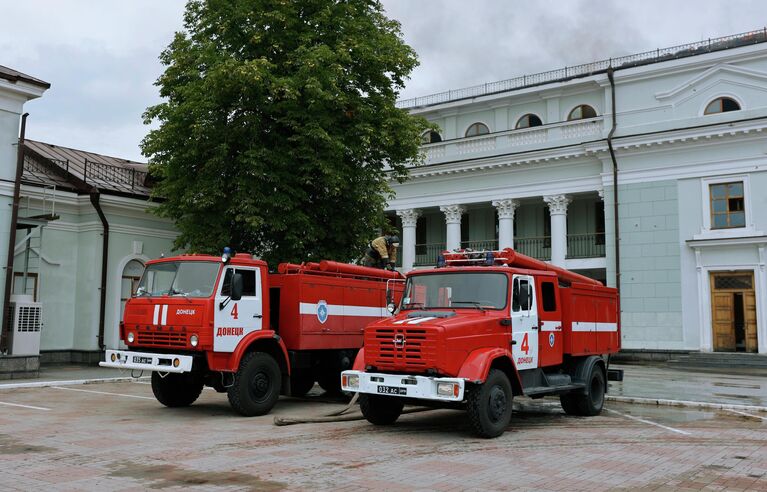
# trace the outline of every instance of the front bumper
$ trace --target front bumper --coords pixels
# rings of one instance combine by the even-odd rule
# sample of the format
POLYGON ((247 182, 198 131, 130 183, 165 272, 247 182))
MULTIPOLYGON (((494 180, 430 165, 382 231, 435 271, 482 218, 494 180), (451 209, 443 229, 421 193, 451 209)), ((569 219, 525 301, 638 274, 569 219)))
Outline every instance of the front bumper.
POLYGON ((464 401, 465 380, 458 378, 449 378, 418 376, 363 372, 361 371, 348 370, 342 372, 342 387, 344 391, 373 394, 440 401, 464 401), (450 394, 441 393, 437 390, 440 384, 451 389, 450 394), (357 385, 349 384, 355 377, 359 379, 357 385))
POLYGON ((102 367, 148 371, 155 371, 169 373, 183 373, 192 371, 193 357, 188 355, 168 354, 115 350, 106 350, 105 355, 105 361, 98 363, 102 367))

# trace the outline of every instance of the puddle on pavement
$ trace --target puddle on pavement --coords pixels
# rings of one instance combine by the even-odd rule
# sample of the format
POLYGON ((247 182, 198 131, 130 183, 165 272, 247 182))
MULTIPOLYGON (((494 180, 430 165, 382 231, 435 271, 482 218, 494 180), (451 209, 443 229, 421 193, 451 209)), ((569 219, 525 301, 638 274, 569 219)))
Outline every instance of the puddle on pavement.
POLYGON ((132 463, 121 463, 118 468, 110 472, 110 476, 132 478, 140 480, 145 485, 152 489, 162 489, 177 486, 233 486, 246 487, 254 491, 274 491, 283 490, 287 485, 280 482, 260 480, 257 476, 236 472, 221 472, 201 471, 184 469, 173 465, 152 465, 132 463))
POLYGON ((41 446, 32 445, 18 440, 8 435, 0 434, 0 455, 5 455, 31 453, 53 452, 57 451, 57 449, 41 446))
POLYGON ((713 386, 731 388, 736 388, 757 389, 761 389, 761 385, 757 384, 739 383, 729 383, 731 382, 726 383, 722 382, 713 382, 712 384, 713 386))

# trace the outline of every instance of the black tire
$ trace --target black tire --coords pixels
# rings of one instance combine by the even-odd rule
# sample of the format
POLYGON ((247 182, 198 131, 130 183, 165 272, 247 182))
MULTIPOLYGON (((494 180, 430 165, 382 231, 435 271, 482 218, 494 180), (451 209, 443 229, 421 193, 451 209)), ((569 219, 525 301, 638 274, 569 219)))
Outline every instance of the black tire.
POLYGON ((342 393, 341 382, 341 371, 334 369, 325 369, 320 374, 317 381, 320 386, 328 395, 337 396, 342 393))
POLYGON ((190 373, 168 373, 163 377, 157 372, 152 372, 151 383, 153 394, 160 403, 168 407, 178 407, 189 406, 197 400, 202 391, 204 383, 203 379, 196 374, 190 373))
POLYGON ((227 392, 230 404, 237 412, 244 416, 257 416, 269 413, 274 406, 278 399, 281 387, 282 375, 278 364, 271 355, 261 352, 250 352, 243 357, 238 370, 234 377, 234 382, 227 392))
POLYGON ((473 388, 469 392, 467 400, 467 410, 473 431, 479 436, 485 438, 492 438, 500 436, 504 432, 511 422, 513 393, 509 379, 504 372, 498 369, 491 369, 485 382, 473 388))
POLYGON ((605 393, 605 379, 601 368, 598 364, 594 364, 586 381, 585 393, 575 393, 565 394, 560 396, 560 401, 565 412, 570 415, 589 416, 594 416, 600 414, 604 405, 605 393))
POLYGON ((402 412, 404 406, 404 402, 401 398, 366 394, 360 394, 359 401, 361 411, 364 417, 371 423, 377 425, 390 425, 396 422, 402 412))
POLYGON ((290 377, 291 396, 296 397, 303 397, 312 389, 315 383, 314 377, 310 371, 304 371, 294 370, 290 377))

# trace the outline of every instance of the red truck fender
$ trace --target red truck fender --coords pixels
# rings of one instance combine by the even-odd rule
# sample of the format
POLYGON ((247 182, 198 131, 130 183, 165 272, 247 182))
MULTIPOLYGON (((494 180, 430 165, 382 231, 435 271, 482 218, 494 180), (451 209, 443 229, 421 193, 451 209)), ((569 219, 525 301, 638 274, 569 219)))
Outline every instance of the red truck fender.
POLYGON ((510 351, 502 348, 497 348, 486 347, 472 351, 464 362, 458 374, 459 378, 465 379, 471 382, 480 383, 485 381, 492 366, 495 366, 504 371, 509 378, 515 395, 522 394, 522 384, 517 370, 513 363, 513 357, 510 351))
POLYGON ((365 371, 365 349, 363 346, 358 352, 352 367, 353 370, 360 371, 365 371))
POLYGON ((281 338, 272 330, 258 330, 250 333, 243 338, 232 353, 207 352, 209 368, 214 371, 235 372, 237 371, 242 358, 249 349, 257 344, 261 345, 260 350, 268 353, 273 356, 285 374, 290 374, 290 368, 288 352, 286 347, 281 338))

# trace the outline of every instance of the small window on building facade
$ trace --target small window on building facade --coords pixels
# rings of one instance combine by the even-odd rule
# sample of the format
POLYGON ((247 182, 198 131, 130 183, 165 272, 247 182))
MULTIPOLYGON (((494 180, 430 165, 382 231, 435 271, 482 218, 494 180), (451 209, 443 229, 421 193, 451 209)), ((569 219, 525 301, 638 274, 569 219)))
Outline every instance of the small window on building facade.
POLYGON ((437 143, 443 141, 440 135, 437 131, 430 130, 421 135, 421 143, 424 144, 437 143))
POLYGON ((470 137, 481 135, 489 133, 489 129, 485 124, 477 122, 470 125, 466 131, 465 136, 470 137))
POLYGON ((733 99, 728 97, 720 97, 710 102, 707 106, 704 112, 705 115, 733 111, 737 111, 741 109, 739 103, 733 99))
POLYGON ((537 115, 533 114, 526 114, 519 119, 516 125, 516 129, 532 127, 542 126, 542 121, 537 115))
POLYGON ((712 229, 745 227, 745 209, 744 190, 743 181, 738 182, 711 184, 710 189, 711 217, 711 225, 712 229))
POLYGON ((588 105, 579 105, 570 112, 567 119, 569 121, 583 119, 593 118, 597 116, 597 114, 594 108, 588 105))

